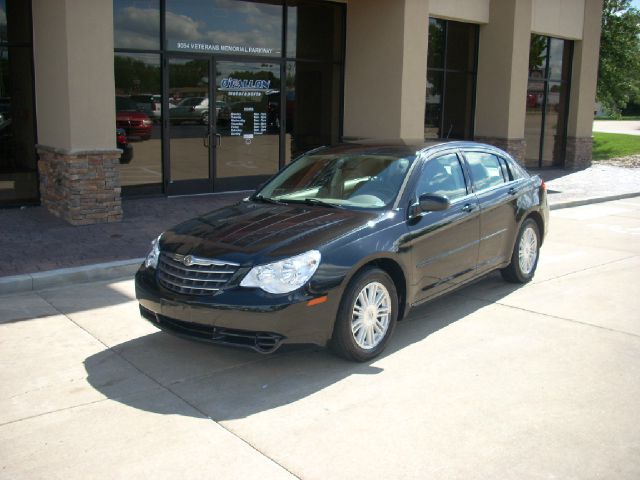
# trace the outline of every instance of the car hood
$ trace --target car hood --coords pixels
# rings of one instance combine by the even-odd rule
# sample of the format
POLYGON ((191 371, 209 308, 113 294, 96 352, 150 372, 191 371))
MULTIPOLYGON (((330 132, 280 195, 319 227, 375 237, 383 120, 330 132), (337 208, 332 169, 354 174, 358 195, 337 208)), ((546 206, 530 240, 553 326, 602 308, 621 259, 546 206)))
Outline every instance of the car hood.
POLYGON ((263 204, 250 201, 243 201, 236 205, 221 209, 185 222, 165 232, 160 242, 161 250, 184 255, 191 255, 235 262, 242 264, 264 263, 315 249, 355 231, 381 215, 378 211, 374 213, 330 208, 320 206, 263 204))

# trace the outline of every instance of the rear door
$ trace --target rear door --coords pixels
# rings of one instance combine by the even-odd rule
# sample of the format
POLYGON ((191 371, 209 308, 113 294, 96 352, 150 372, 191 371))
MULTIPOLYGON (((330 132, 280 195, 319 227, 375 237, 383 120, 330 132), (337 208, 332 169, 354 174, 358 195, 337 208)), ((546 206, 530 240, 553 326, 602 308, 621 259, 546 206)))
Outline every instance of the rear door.
POLYGON ((526 192, 526 182, 514 181, 510 176, 505 160, 495 152, 489 150, 475 149, 465 149, 463 152, 480 209, 480 239, 478 263, 478 273, 490 270, 509 261, 511 253, 513 239, 516 235, 518 206, 519 198, 526 192))

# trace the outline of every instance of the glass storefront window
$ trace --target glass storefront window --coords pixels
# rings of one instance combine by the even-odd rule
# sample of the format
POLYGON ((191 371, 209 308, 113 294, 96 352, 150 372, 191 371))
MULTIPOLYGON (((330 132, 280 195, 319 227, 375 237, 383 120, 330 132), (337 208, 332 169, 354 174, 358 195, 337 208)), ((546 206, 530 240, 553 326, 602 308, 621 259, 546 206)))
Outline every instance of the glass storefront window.
POLYGON ((313 147, 338 142, 340 138, 345 18, 345 5, 341 3, 309 0, 114 0, 116 107, 121 126, 129 135, 128 142, 134 154, 120 163, 125 195, 157 191, 173 194, 184 194, 253 188, 298 154, 313 147), (142 114, 150 118, 151 128, 144 132, 127 127, 129 120, 142 114), (160 110, 153 110, 158 99, 160 110))
POLYGON ((224 54, 266 56, 280 56, 282 52, 282 1, 253 2, 241 0, 193 0, 189 1, 177 0, 166 0, 166 26, 167 48, 174 51, 197 52, 213 54, 224 54))
POLYGON ((126 187, 131 185, 158 184, 162 183, 161 147, 162 97, 160 59, 159 54, 133 54, 117 53, 114 59, 116 98, 116 124, 117 146, 125 151, 120 160, 120 168, 121 184, 126 187))
POLYGON ((424 131, 425 138, 446 138, 469 139, 473 138, 473 114, 475 99, 478 25, 429 18, 426 101, 424 131))
POLYGON ((160 9, 159 0, 113 0, 114 16, 114 44, 115 48, 146 50, 160 50, 160 9))
POLYGON ((220 61, 216 63, 216 121, 218 136, 216 171, 216 178, 225 181, 231 177, 269 176, 277 172, 279 164, 279 137, 281 124, 280 113, 280 66, 276 64, 220 61))
POLYGON ((327 63, 303 62, 288 62, 286 68, 287 80, 286 103, 286 144, 287 152, 285 156, 285 162, 307 150, 323 145, 329 145, 338 141, 338 137, 340 117, 340 107, 339 96, 341 80, 339 65, 327 63))
POLYGON ((21 0, 0 0, 0 204, 20 204, 38 201, 38 191, 37 162, 35 148, 36 140, 34 110, 33 79, 30 12, 32 2, 21 0))
POLYGON ((332 61, 340 61, 342 54, 343 17, 340 10, 329 4, 297 0, 292 2, 287 2, 288 8, 287 47, 286 56, 301 59, 312 59, 332 61))
POLYGON ((433 18, 429 18, 428 51, 427 63, 428 69, 435 68, 444 68, 445 48, 445 35, 446 21, 433 18))
POLYGON ((560 39, 533 34, 531 38, 529 65, 529 78, 526 102, 525 137, 526 143, 525 162, 528 167, 539 167, 562 166, 564 160, 567 128, 568 92, 570 81, 570 72, 572 49, 572 42, 560 39))
POLYGON ((425 121, 425 138, 432 139, 439 138, 442 121, 442 108, 444 73, 439 71, 428 70, 427 75, 426 98, 425 121))
POLYGON ((31 31, 31 0, 0 0, 0 43, 27 44, 32 44, 31 31))

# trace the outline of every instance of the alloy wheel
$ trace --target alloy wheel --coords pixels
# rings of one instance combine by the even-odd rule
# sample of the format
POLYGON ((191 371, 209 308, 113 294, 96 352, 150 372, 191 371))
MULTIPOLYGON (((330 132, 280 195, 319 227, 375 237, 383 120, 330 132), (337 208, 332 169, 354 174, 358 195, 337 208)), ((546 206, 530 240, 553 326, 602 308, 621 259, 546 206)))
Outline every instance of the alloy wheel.
POLYGON ((355 341, 360 348, 367 350, 373 349, 384 339, 390 323, 391 317, 391 298, 387 289, 382 283, 376 282, 372 282, 364 286, 364 287, 357 296, 352 309, 351 331, 355 341))

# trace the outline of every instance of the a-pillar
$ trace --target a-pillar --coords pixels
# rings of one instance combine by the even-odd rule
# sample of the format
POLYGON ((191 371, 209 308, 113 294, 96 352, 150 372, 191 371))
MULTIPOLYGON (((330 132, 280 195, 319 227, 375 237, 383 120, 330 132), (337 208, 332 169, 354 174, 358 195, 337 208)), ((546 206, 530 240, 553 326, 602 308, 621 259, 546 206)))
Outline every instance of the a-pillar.
POLYGON ((571 170, 583 169, 591 166, 592 156, 592 130, 595 105, 595 97, 597 81, 600 37, 601 32, 602 0, 585 0, 584 22, 582 40, 575 41, 573 57, 567 143, 565 161, 565 168, 571 170))
POLYGON ((426 74, 429 4, 429 0, 349 0, 347 11, 344 113, 344 137, 386 140, 424 141, 424 118, 426 91, 426 74))
POLYGON ((488 24, 480 26, 476 103, 475 140, 495 145, 507 151, 521 163, 524 163, 525 149, 525 117, 529 52, 531 33, 532 9, 532 0, 492 0, 490 6, 490 18, 488 24))
POLYGON ((108 0, 33 0, 34 61, 36 102, 38 114, 38 143, 41 202, 48 210, 75 225, 119 221, 122 217, 119 173, 118 166, 120 151, 116 149, 115 130, 115 93, 113 59, 113 4, 108 0))

